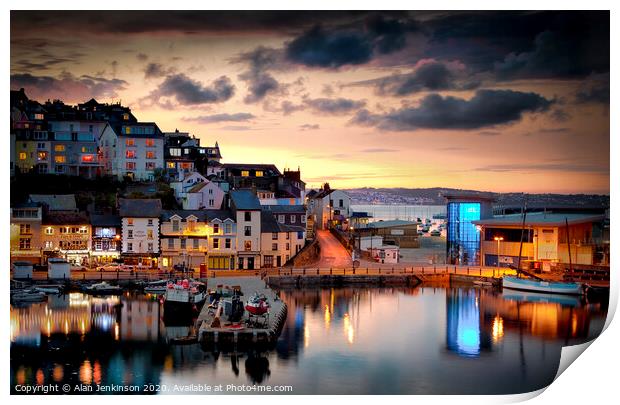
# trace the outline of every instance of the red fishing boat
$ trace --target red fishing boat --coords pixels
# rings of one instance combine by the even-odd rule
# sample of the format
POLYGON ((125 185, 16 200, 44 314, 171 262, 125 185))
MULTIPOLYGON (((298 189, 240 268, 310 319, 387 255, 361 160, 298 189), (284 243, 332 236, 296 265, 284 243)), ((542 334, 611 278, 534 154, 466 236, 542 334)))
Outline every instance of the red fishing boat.
POLYGON ((266 297, 262 294, 255 293, 254 295, 249 298, 246 304, 245 308, 250 314, 255 315, 263 315, 269 311, 269 305, 266 297))

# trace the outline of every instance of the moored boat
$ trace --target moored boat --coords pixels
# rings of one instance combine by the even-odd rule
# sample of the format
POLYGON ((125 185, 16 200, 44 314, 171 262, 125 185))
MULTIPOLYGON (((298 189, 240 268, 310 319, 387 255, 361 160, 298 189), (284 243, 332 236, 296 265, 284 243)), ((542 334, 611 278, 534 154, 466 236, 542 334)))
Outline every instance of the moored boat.
POLYGON ((86 293, 94 295, 115 295, 122 294, 123 291, 121 287, 116 285, 112 285, 104 281, 100 283, 93 284, 83 289, 86 293))
POLYGON ((26 289, 22 290, 11 291, 10 297, 12 302, 40 302, 46 300, 46 294, 32 289, 26 289))
POLYGON ((163 297, 164 305, 164 314, 165 320, 191 319, 192 317, 199 309, 205 301, 207 296, 207 291, 205 283, 185 279, 176 283, 168 283, 163 297))
POLYGON ((269 311, 269 305, 266 297, 262 294, 255 293, 254 295, 249 298, 246 304, 245 308, 250 314, 255 315, 263 315, 269 311))
POLYGON ((61 286, 49 285, 40 285, 40 286, 33 287, 35 291, 40 292, 46 294, 59 294, 63 291, 61 286))
POLYGON ((532 279, 519 278, 512 276, 504 276, 502 280, 502 287, 505 288, 517 290, 530 291, 544 293, 560 294, 575 295, 583 295, 585 291, 582 284, 570 282, 530 280, 532 279))

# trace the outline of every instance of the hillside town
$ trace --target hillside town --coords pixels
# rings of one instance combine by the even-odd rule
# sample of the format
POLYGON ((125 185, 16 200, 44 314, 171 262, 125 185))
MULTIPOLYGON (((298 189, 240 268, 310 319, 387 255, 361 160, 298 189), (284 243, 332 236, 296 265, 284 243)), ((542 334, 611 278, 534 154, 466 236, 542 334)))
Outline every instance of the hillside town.
POLYGON ((329 199, 323 198, 333 191, 326 188, 315 198, 311 196, 310 212, 306 213, 306 189, 300 170, 286 169, 282 172, 273 164, 253 163, 221 163, 222 153, 217 142, 205 147, 198 137, 182 131, 163 132, 155 122, 141 122, 128 107, 117 104, 102 104, 93 99, 79 105, 68 105, 58 100, 41 103, 30 99, 22 89, 11 92, 11 175, 17 185, 25 182, 24 176, 44 177, 49 184, 49 176, 75 176, 94 182, 104 178, 118 185, 117 191, 84 205, 80 203, 83 190, 77 189, 70 193, 53 193, 39 194, 29 191, 12 199, 11 214, 11 262, 25 261, 45 266, 50 258, 63 258, 77 268, 88 269, 111 265, 137 266, 144 269, 190 269, 202 266, 216 270, 269 268, 285 266, 304 246, 317 216, 322 228, 328 221, 347 222, 350 202, 347 195, 339 192, 336 209, 329 207, 329 199), (175 198, 163 200, 159 191, 163 187, 175 198))

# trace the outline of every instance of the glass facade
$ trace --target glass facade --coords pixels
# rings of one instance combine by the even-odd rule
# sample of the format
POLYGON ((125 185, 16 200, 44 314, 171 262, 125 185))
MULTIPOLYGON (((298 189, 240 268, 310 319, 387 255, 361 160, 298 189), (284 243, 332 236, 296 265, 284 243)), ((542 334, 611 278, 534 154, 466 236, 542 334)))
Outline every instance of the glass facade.
POLYGON ((448 219, 447 230, 447 259, 449 264, 472 265, 480 265, 479 251, 480 247, 480 233, 472 221, 481 220, 481 202, 449 202, 447 208, 447 215, 448 219))

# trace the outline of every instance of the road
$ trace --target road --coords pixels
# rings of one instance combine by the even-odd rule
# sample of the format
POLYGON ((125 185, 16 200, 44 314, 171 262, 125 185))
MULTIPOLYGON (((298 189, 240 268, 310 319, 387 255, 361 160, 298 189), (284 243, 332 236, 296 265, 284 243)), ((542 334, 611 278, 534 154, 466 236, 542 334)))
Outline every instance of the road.
POLYGON ((327 230, 317 230, 317 236, 318 242, 320 246, 321 252, 319 263, 313 264, 313 267, 329 268, 332 267, 338 268, 345 267, 352 267, 352 262, 351 257, 348 252, 336 238, 327 230))

